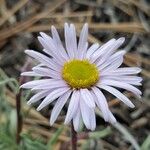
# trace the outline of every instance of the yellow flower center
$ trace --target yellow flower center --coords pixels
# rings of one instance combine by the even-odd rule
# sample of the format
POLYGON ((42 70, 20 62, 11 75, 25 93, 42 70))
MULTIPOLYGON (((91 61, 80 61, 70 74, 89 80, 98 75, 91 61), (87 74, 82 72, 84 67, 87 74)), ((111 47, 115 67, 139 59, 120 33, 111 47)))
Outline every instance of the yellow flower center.
POLYGON ((65 63, 63 68, 62 71, 62 76, 63 78, 67 83, 68 84, 73 88, 79 89, 82 88, 89 88, 97 83, 97 82, 99 78, 99 73, 97 67, 96 68, 95 64, 91 64, 88 60, 76 60, 76 59, 65 63))

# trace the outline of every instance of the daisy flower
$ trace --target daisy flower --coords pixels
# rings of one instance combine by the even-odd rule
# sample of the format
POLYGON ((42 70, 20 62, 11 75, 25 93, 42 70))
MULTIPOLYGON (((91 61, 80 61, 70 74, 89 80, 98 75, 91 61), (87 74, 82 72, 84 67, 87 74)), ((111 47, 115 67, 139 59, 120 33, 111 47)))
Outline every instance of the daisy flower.
POLYGON ((52 36, 48 36, 48 35, 42 32, 38 38, 39 41, 43 47, 43 53, 40 53, 33 50, 26 50, 25 53, 39 62, 39 64, 31 69, 32 71, 22 73, 21 75, 26 76, 38 76, 43 78, 38 80, 28 82, 22 85, 21 88, 30 89, 36 93, 34 96, 32 96, 28 102, 29 105, 43 99, 37 109, 39 111, 54 101, 56 102, 53 109, 51 113, 50 122, 51 126, 56 120, 60 112, 65 104, 67 103, 68 107, 65 120, 65 125, 73 121, 74 128, 77 132, 79 130, 81 119, 85 125, 87 129, 95 130, 96 126, 95 109, 96 106, 101 110, 104 120, 111 123, 115 123, 116 120, 109 108, 105 95, 103 94, 103 90, 107 91, 116 97, 130 107, 133 108, 134 104, 123 94, 117 89, 124 89, 131 92, 140 98, 141 91, 135 87, 141 85, 142 78, 134 75, 138 73, 142 70, 137 67, 120 67, 123 62, 124 50, 116 51, 123 43, 125 39, 122 37, 118 39, 112 39, 103 45, 101 46, 97 43, 92 45, 88 48, 88 24, 86 23, 83 27, 80 34, 78 43, 77 41, 75 25, 65 23, 64 25, 65 47, 61 41, 58 32, 54 26, 51 27, 52 36))

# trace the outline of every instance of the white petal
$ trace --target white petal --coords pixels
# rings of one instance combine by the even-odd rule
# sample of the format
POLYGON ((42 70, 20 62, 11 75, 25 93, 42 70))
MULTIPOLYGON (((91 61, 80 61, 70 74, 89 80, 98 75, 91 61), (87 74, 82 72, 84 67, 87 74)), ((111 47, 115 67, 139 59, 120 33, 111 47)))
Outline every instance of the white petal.
MULTIPOLYGON (((120 81, 126 81, 126 80, 130 81, 141 82, 143 79, 141 77, 135 76, 112 76, 113 79, 118 80, 120 79, 120 81)), ((111 76, 110 75, 110 77, 111 77, 111 76)))
POLYGON ((111 55, 112 54, 113 54, 115 50, 119 48, 123 43, 125 39, 126 38, 121 37, 123 38, 120 38, 113 43, 115 44, 110 45, 112 46, 108 48, 110 49, 107 49, 106 53, 105 53, 98 63, 101 64, 107 60, 111 55))
POLYGON ((53 60, 44 55, 38 52, 31 50, 26 50, 25 53, 34 58, 43 64, 44 64, 50 68, 57 71, 61 69, 61 67, 56 64, 56 63, 52 61, 53 60))
POLYGON ((101 80, 97 85, 99 86, 105 84, 103 85, 108 85, 120 88, 125 89, 133 93, 138 97, 140 98, 141 93, 142 94, 140 90, 133 86, 129 84, 122 82, 111 80, 103 79, 105 80, 101 80))
POLYGON ((89 59, 95 51, 99 48, 99 44, 98 43, 94 43, 96 44, 91 45, 91 47, 87 50, 86 57, 87 58, 89 59))
POLYGON ((60 73, 48 68, 38 67, 34 67, 33 70, 34 72, 42 76, 49 77, 57 79, 62 79, 60 73))
POLYGON ((107 101, 104 95, 100 90, 101 89, 99 89, 95 87, 92 88, 92 89, 96 97, 95 99, 94 99, 100 110, 101 110, 105 121, 108 121, 109 119, 109 112, 108 114, 109 110, 109 109, 107 101))
POLYGON ((62 58, 66 60, 66 62, 69 58, 63 46, 58 33, 55 27, 53 26, 52 25, 51 30, 52 34, 54 42, 55 42, 57 49, 58 51, 59 49, 59 51, 62 56, 62 58))
POLYGON ((141 77, 133 76, 120 76, 122 75, 118 76, 114 76, 110 75, 108 76, 109 75, 105 76, 101 76, 101 79, 106 79, 120 81, 130 84, 135 85, 141 85, 141 83, 139 83, 143 80, 142 79, 141 77))
POLYGON ((81 54, 83 49, 85 46, 87 42, 88 36, 88 25, 89 24, 85 23, 81 31, 79 39, 78 48, 78 55, 80 58, 80 54, 81 54))
MULTIPOLYGON (((22 85, 21 84, 21 88, 24 88, 29 89, 27 88, 31 89, 29 88, 35 88, 37 86, 47 86, 47 84, 51 83, 51 85, 54 85, 58 83, 57 81, 60 81, 61 83, 61 80, 49 79, 40 79, 42 80, 38 80, 30 81, 22 85)), ((64 83, 63 80, 62 82, 64 83)))
POLYGON ((103 85, 99 86, 99 87, 109 92, 115 96, 120 100, 126 104, 128 106, 132 108, 134 108, 135 107, 133 103, 124 95, 119 91, 112 87, 104 85, 103 85))
POLYGON ((29 72, 25 72, 21 73, 21 76, 44 76, 42 75, 41 75, 32 71, 27 71, 29 72))
POLYGON ((70 35, 72 43, 71 42, 72 46, 72 51, 74 52, 74 56, 76 59, 78 54, 77 51, 77 42, 76 33, 75 26, 72 24, 70 24, 70 35))
POLYGON ((115 124, 117 122, 114 116, 111 112, 110 110, 109 112, 109 122, 113 124, 115 124))
POLYGON ((72 119, 77 112, 79 108, 80 93, 78 90, 74 90, 76 91, 73 91, 70 101, 68 108, 67 114, 65 120, 65 124, 68 124, 72 119))
POLYGON ((53 124, 56 120, 63 107, 67 101, 71 93, 71 90, 70 90, 65 93, 65 94, 58 98, 57 102, 56 102, 54 107, 51 113, 50 121, 50 125, 54 125, 53 124))
POLYGON ((120 51, 118 52, 117 52, 111 56, 110 55, 110 59, 109 57, 108 59, 105 63, 101 64, 97 64, 96 63, 97 67, 98 65, 101 70, 110 65, 112 65, 121 59, 123 59, 123 55, 125 54, 125 51, 120 51))
POLYGON ((93 108, 89 108, 85 102, 81 99, 80 102, 80 106, 82 118, 85 125, 87 129, 89 129, 94 130, 96 125, 94 110, 93 108), (92 117, 94 118, 91 118, 92 117))
POLYGON ((42 32, 40 32, 40 33, 42 37, 38 37, 39 42, 41 43, 44 48, 45 49, 49 51, 47 51, 49 55, 53 57, 59 62, 60 62, 60 66, 62 62, 63 63, 64 63, 64 59, 62 59, 62 55, 59 53, 59 49, 58 51, 57 48, 55 44, 56 43, 54 43, 52 38, 46 34, 42 32))
POLYGON ((75 131, 79 131, 81 123, 80 124, 81 118, 81 113, 80 109, 76 112, 78 113, 74 116, 73 121, 73 123, 75 131))
POLYGON ((90 109, 90 128, 93 132, 95 130, 96 126, 96 120, 95 113, 94 109, 90 109))
POLYGON ((127 53, 126 52, 125 50, 120 50, 122 51, 119 51, 113 54, 109 59, 109 60, 116 59, 121 56, 123 56, 127 53))
POLYGON ((114 70, 121 66, 121 65, 123 62, 123 57, 121 57, 119 58, 113 62, 112 63, 112 64, 104 68, 102 67, 103 68, 102 70, 99 66, 98 69, 99 71, 104 72, 111 72, 109 71, 114 70))
POLYGON ((115 70, 111 70, 110 72, 104 72, 104 71, 100 74, 103 75, 111 75, 109 74, 114 75, 123 75, 136 74, 142 71, 141 70, 141 69, 137 67, 125 67, 123 68, 119 68, 115 70))
POLYGON ((79 52, 79 54, 78 59, 82 60, 86 58, 86 52, 88 47, 88 43, 87 41, 84 47, 83 47, 81 52, 79 52))
POLYGON ((50 93, 42 102, 38 107, 37 110, 38 112, 40 110, 49 104, 60 96, 67 92, 69 89, 70 88, 59 88, 55 90, 50 93))
POLYGON ((21 88, 32 88, 38 85, 45 84, 43 83, 48 83, 54 81, 53 79, 42 79, 40 80, 30 81, 22 85, 21 84, 21 88))
POLYGON ((93 64, 98 58, 106 53, 108 49, 110 49, 112 46, 116 41, 115 39, 112 39, 110 40, 106 43, 104 44, 94 53, 93 54, 91 57, 91 59, 90 59, 93 64))
POLYGON ((81 89, 80 91, 81 97, 89 107, 94 108, 95 107, 95 103, 93 98, 92 95, 88 89, 81 89))
POLYGON ((68 53, 69 57, 70 59, 71 57, 71 59, 75 57, 74 55, 74 51, 72 49, 72 40, 71 42, 72 38, 71 40, 70 28, 68 24, 66 22, 64 25, 65 39, 66 49, 68 53))
POLYGON ((28 102, 26 103, 29 105, 38 101, 48 95, 51 91, 49 90, 46 90, 39 92, 30 98, 28 102))
POLYGON ((50 89, 59 88, 68 87, 68 85, 66 84, 67 83, 62 80, 55 80, 50 82, 49 82, 38 85, 32 88, 32 90, 43 90, 50 89))
POLYGON ((123 57, 122 57, 118 60, 114 61, 113 65, 111 65, 105 68, 105 71, 107 71, 110 70, 108 71, 114 70, 121 66, 123 62, 123 57))

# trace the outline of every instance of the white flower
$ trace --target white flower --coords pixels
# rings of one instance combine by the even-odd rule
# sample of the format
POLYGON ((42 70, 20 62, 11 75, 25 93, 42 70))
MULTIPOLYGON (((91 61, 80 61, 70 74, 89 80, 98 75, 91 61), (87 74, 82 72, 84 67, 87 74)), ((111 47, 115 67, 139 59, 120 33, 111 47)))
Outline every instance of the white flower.
POLYGON ((96 106, 100 109, 103 115, 104 120, 108 122, 115 123, 116 119, 115 118, 109 109, 107 101, 104 95, 101 90, 107 91, 117 97, 121 101, 133 109, 134 104, 124 95, 118 90, 116 88, 124 89, 133 93, 139 98, 142 92, 135 87, 141 85, 142 78, 133 75, 139 73, 142 69, 135 67, 127 67, 119 68, 123 62, 123 57, 126 52, 122 50, 117 52, 115 51, 121 46, 125 39, 123 37, 118 39, 112 39, 100 47, 98 43, 94 44, 88 48, 88 44, 87 40, 88 36, 88 24, 84 25, 80 34, 78 45, 77 42, 75 26, 72 24, 68 25, 66 22, 64 26, 65 43, 65 47, 63 46, 57 31, 54 26, 51 27, 52 37, 49 36, 41 32, 38 38, 39 42, 43 45, 43 50, 47 55, 42 54, 38 52, 31 50, 26 50, 25 53, 37 60, 40 64, 35 67, 33 67, 32 71, 22 73, 22 75, 27 76, 34 76, 45 77, 39 80, 27 82, 20 87, 30 89, 37 93, 28 101, 28 104, 34 103, 42 99, 43 100, 37 109, 38 111, 48 105, 56 99, 56 103, 51 113, 50 124, 52 125, 55 121, 64 105, 68 102, 68 109, 65 120, 65 124, 69 124, 71 120, 73 120, 74 127, 77 132, 80 126, 80 120, 84 120, 83 121, 87 129, 94 130, 96 126, 95 111, 96 106))

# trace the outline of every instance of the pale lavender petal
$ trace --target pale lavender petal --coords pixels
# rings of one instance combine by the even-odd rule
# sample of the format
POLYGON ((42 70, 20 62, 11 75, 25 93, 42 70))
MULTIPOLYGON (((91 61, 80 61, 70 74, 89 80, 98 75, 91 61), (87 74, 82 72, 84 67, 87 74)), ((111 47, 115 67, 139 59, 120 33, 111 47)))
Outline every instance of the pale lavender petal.
POLYGON ((48 54, 60 62, 60 66, 62 62, 63 64, 64 62, 64 60, 61 54, 60 54, 58 49, 57 48, 55 43, 54 43, 52 38, 46 34, 42 32, 40 32, 40 33, 42 37, 38 37, 39 42, 41 43, 45 50, 46 49, 48 53, 48 54))
MULTIPOLYGON (((102 64, 96 63, 96 64, 101 70, 110 65, 111 66, 112 65, 121 59, 122 60, 123 58, 124 53, 125 55, 125 51, 120 51, 118 52, 117 52, 111 56, 109 56, 111 57, 107 59, 109 60, 107 60, 102 64)), ((120 61, 122 62, 124 61, 120 61)))
POLYGON ((106 71, 107 72, 104 71, 100 74, 103 75, 111 75, 109 74, 114 75, 120 75, 118 76, 123 75, 125 75, 136 74, 141 72, 141 69, 137 67, 125 67, 123 68, 119 68, 115 70, 111 70, 110 72, 106 71))
POLYGON ((103 85, 99 86, 99 87, 109 92, 115 96, 120 100, 126 104, 128 106, 132 108, 134 108, 135 107, 133 103, 124 95, 119 91, 116 89, 112 87, 104 85, 103 85))
POLYGON ((90 117, 88 109, 89 109, 88 106, 86 106, 85 102, 82 100, 80 100, 80 108, 83 121, 87 129, 90 129, 90 117))
POLYGON ((120 57, 120 58, 116 60, 110 65, 103 69, 98 68, 98 70, 100 70, 102 72, 108 72, 106 71, 111 72, 109 71, 114 70, 121 66, 121 65, 123 62, 123 57, 120 57))
POLYGON ((73 91, 70 101, 68 108, 67 114, 65 120, 65 124, 68 124, 76 114, 78 112, 79 108, 80 93, 78 90, 74 90, 76 91, 73 91))
MULTIPOLYGON (((116 121, 115 117, 113 115, 109 109, 108 106, 106 99, 104 96, 103 93, 102 93, 100 93, 100 95, 99 94, 96 96, 95 92, 96 93, 96 91, 94 92, 92 91, 93 96, 96 103, 98 107, 102 112, 102 114, 104 118, 104 120, 110 122, 111 123, 115 123, 116 121), (101 95, 102 94, 102 96, 103 97, 105 98, 102 100, 101 97, 98 97, 100 96, 101 96, 101 95), (104 103, 105 104, 103 104, 103 101, 104 103), (102 106, 104 105, 105 105, 106 106, 102 106)), ((100 89, 98 89, 97 92, 99 92, 98 90, 100 89)))
POLYGON ((114 116, 111 112, 110 110, 109 112, 109 121, 111 124, 115 124, 117 122, 114 116))
POLYGON ((115 53, 111 56, 110 56, 109 60, 117 59, 118 57, 123 56, 127 53, 126 52, 125 50, 121 50, 115 53))
POLYGON ((44 55, 38 52, 31 50, 26 50, 25 53, 34 58, 43 64, 44 64, 48 67, 52 69, 57 71, 61 69, 61 67, 57 65, 54 61, 51 61, 53 60, 44 55))
POLYGON ((80 89, 81 98, 84 100, 88 107, 89 105, 90 108, 94 108, 95 107, 95 103, 93 98, 92 95, 88 89, 80 89))
POLYGON ((86 59, 86 52, 88 47, 88 43, 87 41, 84 47, 83 47, 81 52, 78 53, 80 53, 78 57, 78 59, 82 60, 85 59, 86 59))
POLYGON ((58 49, 63 59, 65 59, 67 61, 69 58, 63 46, 58 33, 55 27, 53 26, 52 25, 51 30, 52 34, 54 43, 55 43, 57 47, 57 51, 58 49))
POLYGON ((38 67, 34 67, 32 70, 36 73, 34 74, 38 74, 42 76, 49 77, 56 79, 62 79, 61 74, 60 72, 57 72, 49 68, 38 67))
POLYGON ((98 70, 101 72, 111 72, 109 71, 114 70, 121 66, 121 65, 123 62, 123 57, 121 57, 119 58, 115 60, 114 59, 114 63, 113 61, 112 63, 107 65, 107 66, 102 65, 98 67, 98 70))
POLYGON ((97 85, 97 86, 106 85, 112 86, 124 89, 129 91, 133 93, 138 97, 140 98, 141 93, 142 94, 140 90, 133 86, 129 84, 123 82, 111 80, 105 79, 103 80, 101 80, 97 85))
POLYGON ((141 84, 142 78, 141 77, 133 76, 120 76, 122 75, 118 76, 106 75, 108 76, 101 76, 101 79, 106 79, 120 81, 130 84, 139 86, 143 84, 141 84))
POLYGON ((72 38, 71 40, 70 28, 67 22, 66 24, 65 22, 64 26, 64 30, 65 34, 64 32, 65 36, 65 39, 66 49, 68 53, 70 59, 74 58, 75 56, 74 55, 74 51, 72 49, 72 40, 71 42, 72 38))
POLYGON ((104 55, 107 51, 107 50, 111 48, 112 46, 116 41, 115 39, 112 39, 108 41, 108 42, 104 44, 94 53, 93 54, 90 59, 93 64, 99 57, 100 57, 104 55))
POLYGON ((106 121, 110 120, 109 119, 109 112, 108 114, 109 110, 109 109, 107 101, 104 95, 100 90, 101 89, 96 88, 98 87, 93 87, 92 89, 95 95, 95 98, 94 99, 97 105, 102 112, 105 122, 106 121))
POLYGON ((39 92, 30 98, 28 102, 26 103, 29 105, 38 101, 48 95, 51 91, 49 90, 44 90, 40 92, 39 92))
POLYGON ((90 110, 89 114, 90 112, 90 128, 93 132, 95 130, 96 126, 96 120, 95 113, 94 109, 88 109, 90 110))
POLYGON ((73 53, 74 51, 74 57, 77 58, 78 58, 77 47, 77 43, 76 30, 74 25, 72 24, 70 24, 70 34, 72 43, 71 41, 72 49, 73 53))
POLYGON ((121 37, 123 38, 120 38, 114 42, 115 43, 110 46, 112 47, 109 47, 109 50, 108 48, 106 52, 100 60, 99 60, 98 64, 101 64, 105 62, 111 55, 112 54, 113 54, 115 50, 119 48, 123 43, 125 39, 126 38, 121 37))
POLYGON ((56 102, 54 107, 51 113, 50 121, 50 125, 54 125, 53 124, 56 120, 61 111, 63 107, 67 101, 72 91, 70 90, 65 93, 65 94, 58 98, 57 102, 56 102))
POLYGON ((142 77, 134 76, 127 76, 129 75, 125 76, 114 76, 111 75, 107 76, 104 77, 108 77, 116 80, 123 81, 130 81, 133 82, 131 81, 140 82, 143 80, 142 77))
POLYGON ((38 80, 30 81, 22 85, 21 84, 21 88, 28 88, 26 89, 30 88, 34 88, 35 86, 47 83, 54 81, 54 79, 40 79, 42 80, 38 80))
POLYGON ((97 43, 93 44, 92 44, 90 48, 87 50, 86 57, 87 58, 89 59, 95 51, 99 48, 99 44, 97 43))
POLYGON ((88 35, 88 25, 89 24, 85 23, 81 31, 79 39, 78 48, 78 57, 80 57, 80 54, 84 53, 82 52, 84 47, 85 47, 86 43, 87 43, 88 35))
POLYGON ((81 124, 81 111, 80 108, 77 112, 77 113, 73 118, 73 123, 75 131, 79 131, 81 124))
POLYGON ((27 71, 29 72, 25 72, 21 73, 21 76, 43 76, 43 75, 36 73, 32 71, 27 71))
POLYGON ((38 85, 32 88, 32 90, 40 90, 53 89, 58 88, 69 87, 67 83, 66 85, 66 82, 62 80, 55 80, 50 82, 49 82, 38 85))
POLYGON ((61 69, 60 68, 60 73, 62 69, 64 65, 64 64, 66 61, 63 63, 59 62, 59 61, 53 58, 51 58, 53 62, 54 62, 58 65, 59 65, 61 69), (59 64, 61 63, 61 65, 59 64))
POLYGON ((49 105, 49 104, 60 96, 61 96, 69 90, 69 88, 59 88, 57 89, 52 91, 42 102, 38 107, 37 110, 38 111, 45 107, 45 106, 49 105))

